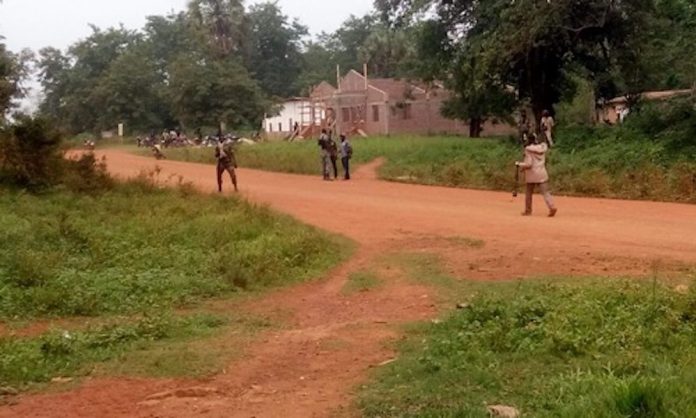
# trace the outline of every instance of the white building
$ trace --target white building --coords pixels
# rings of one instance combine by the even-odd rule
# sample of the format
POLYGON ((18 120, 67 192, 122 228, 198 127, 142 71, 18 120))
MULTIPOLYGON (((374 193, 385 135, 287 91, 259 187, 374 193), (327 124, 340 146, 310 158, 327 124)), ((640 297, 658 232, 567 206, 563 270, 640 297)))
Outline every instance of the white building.
POLYGON ((279 114, 275 116, 267 116, 264 121, 264 128, 267 134, 272 137, 285 136, 289 136, 293 132, 295 125, 301 126, 305 123, 303 113, 309 106, 308 100, 303 98, 292 98, 283 103, 279 114))

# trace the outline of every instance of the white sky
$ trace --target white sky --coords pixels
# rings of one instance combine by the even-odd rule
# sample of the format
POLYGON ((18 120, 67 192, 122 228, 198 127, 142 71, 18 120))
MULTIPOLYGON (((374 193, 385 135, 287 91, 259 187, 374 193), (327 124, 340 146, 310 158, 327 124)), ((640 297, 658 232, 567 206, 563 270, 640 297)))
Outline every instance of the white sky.
MULTIPOLYGON (((187 0, 3 0, 0 6, 0 35, 5 37, 5 42, 10 50, 17 51, 27 47, 36 50, 46 46, 53 46, 63 49, 76 41, 89 35, 90 31, 88 24, 92 23, 103 28, 123 23, 128 29, 139 29, 144 25, 146 16, 166 14, 172 10, 179 11, 185 8, 187 0)), ((286 15, 297 18, 304 24, 308 26, 314 35, 322 31, 331 32, 338 28, 343 21, 352 14, 359 16, 371 10, 373 0, 276 0, 286 15)), ((260 3, 262 0, 247 0, 246 4, 260 3)))

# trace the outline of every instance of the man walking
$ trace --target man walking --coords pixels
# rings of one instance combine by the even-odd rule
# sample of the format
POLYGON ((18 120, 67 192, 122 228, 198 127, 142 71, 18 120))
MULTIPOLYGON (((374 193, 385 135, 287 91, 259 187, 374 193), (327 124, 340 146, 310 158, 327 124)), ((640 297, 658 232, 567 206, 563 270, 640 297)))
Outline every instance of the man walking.
POLYGON ((352 145, 350 143, 347 139, 345 135, 340 135, 341 145, 341 159, 345 174, 344 176, 344 180, 350 180, 351 176, 350 175, 350 161, 352 157, 353 151, 352 145))
POLYGON ((235 170, 238 168, 232 144, 228 142, 226 145, 224 138, 220 135, 216 149, 215 154, 217 161, 217 175, 218 189, 221 194, 222 190, 223 180, 223 175, 226 171, 229 173, 235 192, 238 192, 237 178, 235 170))
POLYGON ((544 198, 546 204, 549 210, 549 217, 555 217, 557 213, 557 209, 549 189, 549 176, 546 167, 546 157, 549 147, 544 136, 539 138, 533 133, 530 138, 532 143, 525 147, 525 158, 523 162, 516 162, 515 165, 525 171, 526 184, 525 207, 525 211, 521 214, 524 216, 532 216, 533 195, 536 188, 539 188, 544 198))

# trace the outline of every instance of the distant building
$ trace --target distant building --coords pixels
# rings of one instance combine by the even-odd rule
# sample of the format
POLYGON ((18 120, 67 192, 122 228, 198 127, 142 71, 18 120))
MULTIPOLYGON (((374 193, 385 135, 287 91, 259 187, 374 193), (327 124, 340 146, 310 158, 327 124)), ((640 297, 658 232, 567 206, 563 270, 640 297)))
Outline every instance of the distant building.
MULTIPOLYGON (((597 109, 597 121, 609 124, 614 124, 621 123, 630 112, 629 103, 629 98, 625 96, 621 96, 607 101, 597 109)), ((664 100, 678 96, 694 93, 690 88, 683 90, 651 91, 640 94, 640 99, 649 101, 664 100)))
POLYGON ((314 124, 309 117, 308 109, 311 105, 308 98, 295 97, 287 100, 283 103, 279 105, 279 110, 277 115, 271 116, 267 116, 264 120, 263 126, 268 137, 275 138, 286 138, 292 136, 296 123, 298 127, 314 124))
MULTIPOLYGON (((307 137, 318 134, 323 129, 355 135, 428 134, 448 134, 469 135, 469 126, 465 123, 443 117, 441 111, 444 101, 450 97, 450 92, 437 83, 429 86, 419 83, 402 79, 368 78, 356 71, 352 70, 340 80, 339 86, 335 87, 324 81, 312 90, 309 98, 301 102, 300 116, 292 120, 300 122, 300 137, 307 137)), ((516 129, 508 124, 491 119, 484 124, 483 136, 490 136, 516 134, 516 129)), ((286 113, 282 118, 290 119, 286 113)))

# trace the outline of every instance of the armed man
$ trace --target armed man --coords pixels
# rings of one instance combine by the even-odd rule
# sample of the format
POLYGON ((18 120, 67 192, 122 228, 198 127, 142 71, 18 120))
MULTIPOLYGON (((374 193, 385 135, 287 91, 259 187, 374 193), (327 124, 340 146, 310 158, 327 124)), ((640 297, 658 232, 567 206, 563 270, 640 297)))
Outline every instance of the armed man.
POLYGON ((217 160, 217 179, 219 192, 222 193, 223 177, 225 171, 229 173, 235 192, 238 192, 238 187, 236 174, 236 170, 238 167, 233 147, 232 141, 225 141, 225 138, 220 134, 218 138, 218 144, 215 151, 215 156, 217 160))

